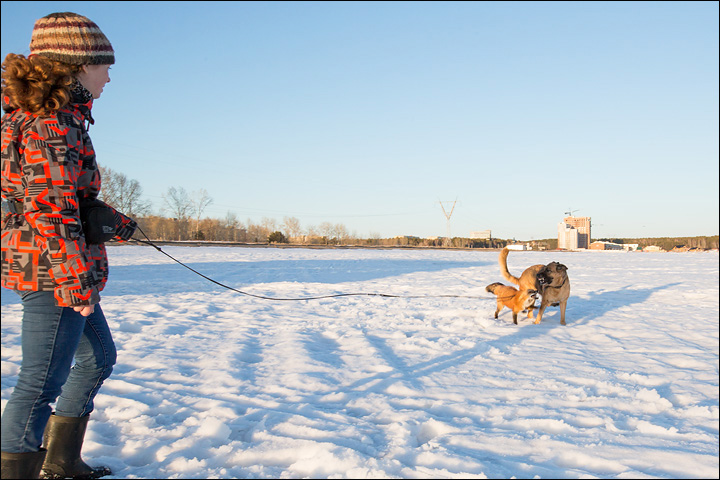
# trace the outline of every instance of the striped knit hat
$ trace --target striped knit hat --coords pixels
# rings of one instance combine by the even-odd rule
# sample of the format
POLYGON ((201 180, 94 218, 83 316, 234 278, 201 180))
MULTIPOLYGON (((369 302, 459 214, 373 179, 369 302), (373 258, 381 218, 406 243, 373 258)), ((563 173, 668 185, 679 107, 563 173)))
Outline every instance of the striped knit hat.
POLYGON ((103 65, 115 63, 114 52, 112 45, 96 24, 86 17, 70 12, 61 12, 48 15, 36 21, 32 34, 30 46, 30 54, 43 56, 64 63, 74 65, 103 65))

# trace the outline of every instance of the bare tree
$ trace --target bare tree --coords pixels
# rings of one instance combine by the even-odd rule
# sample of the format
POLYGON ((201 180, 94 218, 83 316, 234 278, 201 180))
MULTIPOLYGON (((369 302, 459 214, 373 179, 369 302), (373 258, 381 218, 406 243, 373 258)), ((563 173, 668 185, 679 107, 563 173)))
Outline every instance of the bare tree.
POLYGON ((200 191, 193 192, 193 196, 190 202, 190 210, 193 214, 195 218, 196 224, 196 228, 195 237, 198 238, 199 236, 199 228, 200 218, 206 207, 213 203, 213 200, 205 189, 198 190, 200 191))
POLYGON ((176 188, 174 187, 170 187, 167 192, 163 195, 164 205, 169 211, 172 217, 182 220, 186 220, 189 216, 192 206, 192 202, 188 194, 183 187, 176 188))
POLYGON ((319 228, 317 226, 311 225, 307 227, 306 232, 306 236, 305 240, 306 242, 310 242, 311 244, 316 243, 316 239, 322 236, 319 232, 319 228))
POLYGON ((228 230, 228 238, 226 239, 236 242, 238 241, 238 237, 239 229, 243 226, 235 213, 228 211, 225 218, 224 223, 225 228, 228 230))
POLYGON ((371 245, 377 245, 379 244, 382 237, 380 233, 378 232, 371 232, 369 236, 368 243, 371 245))
POLYGON ((183 187, 176 188, 171 186, 163 196, 164 202, 164 206, 169 210, 173 220, 178 240, 182 240, 183 237, 187 238, 188 219, 192 206, 192 202, 188 194, 183 187))
POLYGON ((262 217, 261 224, 264 230, 265 230, 266 236, 273 232, 277 230, 277 221, 274 219, 266 217, 262 217))
POLYGON ((248 240, 251 242, 259 242, 263 241, 267 238, 268 234, 266 229, 259 225, 254 223, 248 219, 247 226, 247 230, 248 240))
POLYGON ((291 238, 298 237, 302 234, 302 230, 300 225, 300 221, 294 217, 284 217, 282 226, 284 229, 287 236, 291 238))
POLYGON ((321 236, 325 238, 326 245, 328 244, 332 238, 335 231, 335 227, 332 223, 328 222, 324 222, 318 226, 318 231, 321 236))
POLYGON ((336 240, 338 244, 342 244, 349 236, 347 229, 344 224, 335 224, 333 227, 333 233, 336 240))
POLYGON ((102 181, 102 186, 100 195, 100 199, 104 202, 128 216, 133 217, 148 215, 150 211, 150 203, 141 199, 142 193, 142 188, 137 180, 129 180, 125 174, 117 172, 105 167, 99 167, 102 181))

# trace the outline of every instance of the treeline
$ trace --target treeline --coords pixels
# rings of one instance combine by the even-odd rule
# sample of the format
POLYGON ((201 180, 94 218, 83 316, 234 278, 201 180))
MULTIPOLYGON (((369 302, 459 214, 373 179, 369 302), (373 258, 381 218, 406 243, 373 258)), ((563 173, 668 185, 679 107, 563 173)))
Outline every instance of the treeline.
MULTIPOLYGON (((282 223, 270 218, 264 218, 259 222, 248 221, 242 222, 233 213, 228 213, 224 219, 205 218, 201 219, 186 218, 173 218, 151 215, 136 218, 142 231, 153 241, 198 241, 261 244, 334 245, 424 247, 475 248, 502 248, 515 241, 503 239, 473 239, 460 237, 448 238, 423 238, 408 236, 385 238, 375 235, 369 238, 360 237, 356 233, 352 233, 342 224, 324 223, 304 229, 296 217, 285 217, 282 223)), ((679 246, 703 249, 719 249, 719 236, 715 236, 632 238, 612 238, 592 239, 621 244, 637 244, 642 249, 649 246, 657 246, 667 251, 679 246)), ((535 250, 553 250, 557 248, 557 239, 552 238, 519 243, 526 243, 535 250)), ((136 238, 142 238, 141 234, 136 234, 136 238)))
POLYGON ((676 247, 683 246, 702 249, 719 249, 719 235, 713 236, 679 237, 632 238, 615 238, 599 239, 597 240, 621 244, 638 244, 639 248, 644 248, 650 246, 657 246, 667 251, 669 251, 676 247))
MULTIPOLYGON (((493 239, 473 239, 456 237, 451 239, 439 238, 428 239, 406 236, 390 238, 382 238, 376 235, 370 238, 362 238, 355 233, 350 233, 344 225, 326 222, 319 225, 302 228, 298 219, 294 217, 285 217, 282 223, 270 218, 263 218, 259 223, 248 220, 244 224, 233 213, 228 213, 224 219, 203 218, 198 220, 188 217, 174 218, 152 215, 135 218, 144 234, 152 241, 196 241, 262 244, 336 245, 375 246, 440 247, 467 248, 502 248, 509 242, 505 240, 493 239)), ((141 233, 135 237, 142 239, 141 233)))

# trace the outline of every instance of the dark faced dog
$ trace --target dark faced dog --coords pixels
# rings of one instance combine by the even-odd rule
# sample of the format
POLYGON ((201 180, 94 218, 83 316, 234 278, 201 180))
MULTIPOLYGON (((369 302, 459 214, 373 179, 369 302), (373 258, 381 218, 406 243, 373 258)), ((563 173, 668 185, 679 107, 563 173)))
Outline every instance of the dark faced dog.
POLYGON ((570 284, 567 273, 567 267, 557 262, 551 262, 539 270, 537 274, 537 280, 541 287, 541 292, 542 298, 540 307, 534 324, 540 323, 545 308, 550 305, 555 306, 560 306, 561 320, 560 324, 565 325, 565 314, 568 300, 570 293, 570 284))
MULTIPOLYGON (((540 323, 544 311, 549 305, 560 306, 561 318, 561 324, 565 325, 565 315, 567 303, 570 293, 570 285, 566 266, 557 262, 552 262, 546 265, 538 264, 524 270, 520 278, 514 276, 509 273, 507 266, 508 249, 504 248, 500 253, 499 262, 502 274, 505 279, 518 285, 520 291, 536 290, 542 297, 535 324, 540 323)), ((530 307, 528 317, 532 317, 532 311, 534 307, 530 307)))

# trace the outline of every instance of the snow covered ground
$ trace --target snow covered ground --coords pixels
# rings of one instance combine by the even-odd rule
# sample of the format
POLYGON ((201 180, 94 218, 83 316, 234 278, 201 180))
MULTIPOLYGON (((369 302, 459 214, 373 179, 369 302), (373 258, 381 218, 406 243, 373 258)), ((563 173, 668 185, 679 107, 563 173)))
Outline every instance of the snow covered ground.
MULTIPOLYGON (((559 325, 559 309, 549 308, 540 326, 523 319, 516 327, 507 308, 494 320, 495 298, 483 290, 487 284, 502 280, 497 263, 498 252, 423 250, 330 250, 206 247, 163 247, 167 252, 214 279, 250 293, 278 297, 296 297, 356 292, 428 296, 424 298, 345 297, 306 301, 268 301, 233 293, 198 277, 148 246, 110 246, 111 279, 101 301, 115 336, 119 357, 114 373, 98 395, 83 454, 87 463, 110 465, 116 478, 474 478, 718 478, 718 331, 719 306, 718 253, 510 252, 509 271, 519 275, 526 266, 555 260, 568 265, 572 289, 565 327, 559 325), (458 295, 480 298, 447 298, 433 295, 458 295)), ((19 371, 21 308, 16 294, 2 290, 2 403, 3 409, 19 371)))

